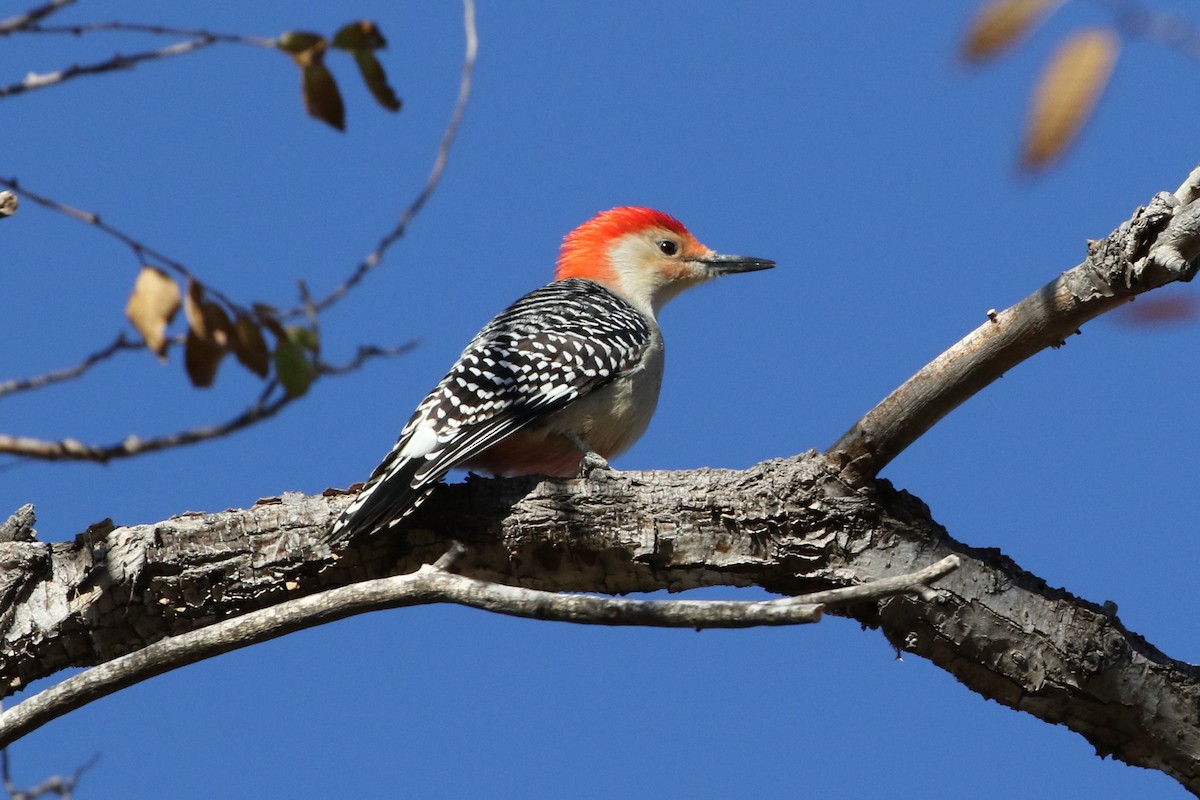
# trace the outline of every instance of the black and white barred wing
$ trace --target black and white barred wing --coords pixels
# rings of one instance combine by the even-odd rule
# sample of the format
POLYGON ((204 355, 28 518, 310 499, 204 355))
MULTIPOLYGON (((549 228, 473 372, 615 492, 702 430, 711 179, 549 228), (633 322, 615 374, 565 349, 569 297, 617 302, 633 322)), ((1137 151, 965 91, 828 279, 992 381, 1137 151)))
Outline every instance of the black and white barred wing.
POLYGON ((404 518, 448 470, 638 366, 651 342, 652 332, 641 312, 597 283, 572 278, 554 283, 529 293, 500 314, 472 340, 449 373, 418 407, 386 459, 377 467, 361 493, 332 527, 329 540, 375 531, 404 518))

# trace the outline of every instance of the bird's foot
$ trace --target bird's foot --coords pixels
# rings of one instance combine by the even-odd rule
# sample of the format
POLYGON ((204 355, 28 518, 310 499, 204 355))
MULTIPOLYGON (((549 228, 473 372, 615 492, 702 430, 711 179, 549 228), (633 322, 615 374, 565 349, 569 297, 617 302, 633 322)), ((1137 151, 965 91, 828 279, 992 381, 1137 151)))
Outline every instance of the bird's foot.
POLYGON ((584 478, 589 478, 598 477, 594 473, 605 473, 613 471, 607 460, 597 453, 589 450, 585 452, 580 464, 579 471, 579 477, 584 478))

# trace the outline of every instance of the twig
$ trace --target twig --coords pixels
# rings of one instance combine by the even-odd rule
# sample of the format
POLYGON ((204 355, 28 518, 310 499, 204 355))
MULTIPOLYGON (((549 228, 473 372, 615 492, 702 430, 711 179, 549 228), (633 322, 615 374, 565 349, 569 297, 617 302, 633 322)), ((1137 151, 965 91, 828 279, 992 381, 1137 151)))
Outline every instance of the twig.
MULTIPOLYGON (((472 78, 477 55, 478 41, 475 24, 475 9, 473 0, 463 0, 466 45, 461 74, 459 91, 454 110, 440 142, 434 164, 423 187, 411 204, 403 211, 393 229, 383 237, 375 249, 362 260, 350 276, 321 299, 313 303, 313 308, 318 312, 323 311, 337 302, 359 283, 376 267, 381 263, 386 252, 406 231, 413 218, 419 213, 436 189, 448 162, 449 153, 465 114, 472 87, 472 78)), ((294 318, 305 313, 304 307, 287 311, 283 318, 294 318)))
POLYGON ((92 701, 175 668, 303 629, 370 611, 446 602, 514 616, 587 624, 701 628, 742 628, 766 625, 790 625, 817 622, 826 604, 874 599, 906 592, 926 592, 929 583, 959 567, 959 559, 953 555, 910 575, 847 589, 845 594, 822 592, 823 602, 813 602, 808 595, 760 602, 667 600, 651 601, 546 592, 492 583, 446 572, 444 568, 462 552, 454 548, 435 565, 426 565, 410 574, 361 582, 288 601, 157 642, 63 680, 0 714, 0 747, 5 747, 46 723, 92 701))
MULTIPOLYGON (((268 402, 261 398, 238 415, 222 423, 208 426, 200 426, 176 433, 147 439, 131 435, 119 443, 104 445, 89 445, 74 439, 65 439, 57 441, 0 434, 0 453, 49 461, 89 461, 103 463, 116 459, 141 455, 223 437, 275 416, 296 398, 281 394, 268 402)), ((268 392, 278 388, 273 380, 268 387, 268 392)))
POLYGON ((174 27, 150 24, 114 22, 96 22, 73 25, 60 25, 52 26, 32 24, 21 27, 21 33, 44 34, 67 34, 77 36, 94 32, 129 32, 176 36, 194 39, 210 39, 217 42, 255 46, 273 49, 277 47, 277 40, 273 38, 220 33, 204 29, 174 27))
POLYGON ((53 0, 41 6, 36 7, 28 11, 0 21, 0 35, 7 35, 17 31, 22 30, 42 19, 47 17, 67 6, 72 4, 77 0, 53 0))
MULTIPOLYGON (((176 433, 147 439, 131 435, 120 442, 106 445, 89 445, 74 439, 50 440, 0 434, 0 454, 50 461, 88 461, 100 463, 198 443, 226 436, 275 416, 296 398, 278 392, 279 387, 277 381, 269 381, 257 400, 236 416, 222 423, 197 427, 176 433)), ((361 346, 352 361, 341 365, 319 364, 317 375, 344 375, 359 368, 372 358, 397 356, 408 352, 414 344, 390 348, 361 346)))
MULTIPOLYGON (((932 361, 872 409, 825 452, 849 483, 859 485, 873 478, 888 463, 947 414, 1015 366, 1044 349, 1062 346, 1084 323, 1146 291, 1174 282, 1191 280, 1200 251, 1200 201, 1181 203, 1177 196, 1163 192, 1103 241, 1090 243, 1088 258, 1004 312, 988 311, 988 321, 932 361)), ((1195 171, 1180 189, 1181 196, 1194 197, 1199 177, 1195 171)))
POLYGON ((30 91, 56 85, 77 77, 104 73, 131 68, 142 62, 187 54, 214 44, 219 40, 208 37, 202 37, 180 42, 150 51, 145 51, 129 55, 117 54, 104 61, 83 65, 74 65, 52 72, 39 74, 31 73, 22 81, 4 86, 0 86, 0 99, 30 91))
POLYGON ((60 382, 78 378, 82 376, 93 367, 122 351, 144 350, 145 344, 130 340, 121 331, 112 343, 101 349, 86 356, 79 364, 33 377, 0 381, 0 396, 22 391, 42 388, 60 382))
POLYGON ((1127 37, 1140 39, 1169 47, 1190 58, 1200 61, 1200 29, 1188 18, 1179 14, 1154 10, 1132 0, 1097 0, 1098 4, 1106 6, 1113 12, 1117 28, 1127 37))
POLYGON ((95 755, 81 766, 69 777, 53 776, 34 787, 26 790, 17 789, 10 772, 10 760, 7 748, 0 749, 0 771, 5 789, 11 800, 33 800, 47 794, 53 794, 64 800, 70 800, 83 774, 99 760, 99 756, 95 755))
POLYGON ((419 345, 419 340, 412 340, 401 345, 390 347, 380 347, 372 345, 365 345, 359 346, 353 359, 343 364, 334 365, 323 362, 317 363, 317 375, 342 375, 358 370, 367 360, 380 357, 389 358, 404 355, 410 352, 419 345))
MULTIPOLYGON (((63 215, 92 226, 130 248, 140 263, 150 260, 188 280, 197 280, 192 272, 181 263, 152 248, 129 234, 103 221, 98 213, 86 211, 64 204, 26 188, 15 178, 0 178, 0 186, 5 186, 17 194, 37 204, 63 215)), ((231 309, 238 310, 241 306, 205 282, 206 293, 218 299, 231 309)))

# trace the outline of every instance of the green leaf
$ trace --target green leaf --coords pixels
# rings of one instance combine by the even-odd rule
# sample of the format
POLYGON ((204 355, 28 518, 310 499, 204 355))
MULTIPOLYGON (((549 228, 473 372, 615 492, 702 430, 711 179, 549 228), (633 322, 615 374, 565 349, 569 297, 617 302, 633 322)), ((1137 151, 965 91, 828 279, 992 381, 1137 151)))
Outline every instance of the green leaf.
POLYGON ((282 338, 277 341, 274 357, 276 374, 289 397, 302 397, 308 390, 313 380, 313 371, 310 363, 303 350, 289 338, 282 338))
POLYGON ((289 339, 299 347, 310 352, 315 353, 319 352, 319 340, 317 332, 313 329, 301 326, 289 326, 286 330, 289 339))

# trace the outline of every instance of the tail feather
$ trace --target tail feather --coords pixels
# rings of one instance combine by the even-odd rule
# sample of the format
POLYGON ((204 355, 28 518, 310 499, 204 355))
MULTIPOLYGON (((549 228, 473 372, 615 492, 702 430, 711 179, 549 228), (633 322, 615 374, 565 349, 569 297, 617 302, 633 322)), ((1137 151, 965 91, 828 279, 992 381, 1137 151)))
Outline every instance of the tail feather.
POLYGON ((326 544, 333 546, 360 535, 370 535, 398 523, 418 507, 433 489, 432 482, 421 482, 418 488, 413 488, 413 481, 417 471, 423 464, 423 459, 412 459, 392 472, 381 470, 370 479, 350 506, 340 516, 323 539, 326 544))

